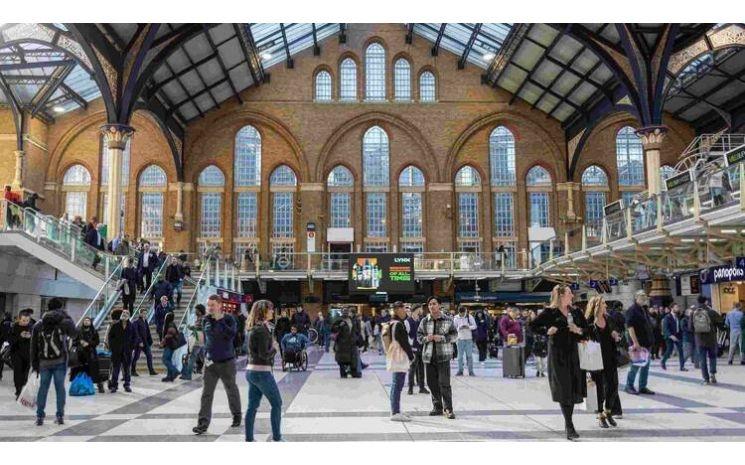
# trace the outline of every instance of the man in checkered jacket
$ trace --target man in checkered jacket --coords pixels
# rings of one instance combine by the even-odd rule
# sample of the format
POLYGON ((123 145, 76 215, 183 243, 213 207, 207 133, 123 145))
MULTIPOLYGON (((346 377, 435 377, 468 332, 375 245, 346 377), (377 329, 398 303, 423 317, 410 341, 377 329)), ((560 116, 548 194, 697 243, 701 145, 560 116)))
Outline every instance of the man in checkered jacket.
POLYGON ((458 333, 451 318, 441 311, 439 301, 434 297, 430 297, 427 304, 430 313, 422 319, 417 332, 417 340, 422 346, 422 358, 426 368, 427 383, 432 395, 433 409, 430 413, 430 417, 443 414, 450 419, 455 419, 452 406, 452 394, 450 380, 450 361, 453 355, 453 344, 457 341, 458 333))

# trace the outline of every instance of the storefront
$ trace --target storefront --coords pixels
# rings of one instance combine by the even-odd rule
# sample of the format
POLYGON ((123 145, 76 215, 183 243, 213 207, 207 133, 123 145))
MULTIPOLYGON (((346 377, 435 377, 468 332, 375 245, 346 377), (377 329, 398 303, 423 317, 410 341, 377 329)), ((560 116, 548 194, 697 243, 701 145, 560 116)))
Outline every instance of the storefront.
POLYGON ((725 313, 732 309, 735 303, 740 302, 745 302, 745 257, 737 257, 733 264, 711 267, 700 271, 699 276, 701 287, 701 294, 710 296, 712 307, 720 312, 725 313))

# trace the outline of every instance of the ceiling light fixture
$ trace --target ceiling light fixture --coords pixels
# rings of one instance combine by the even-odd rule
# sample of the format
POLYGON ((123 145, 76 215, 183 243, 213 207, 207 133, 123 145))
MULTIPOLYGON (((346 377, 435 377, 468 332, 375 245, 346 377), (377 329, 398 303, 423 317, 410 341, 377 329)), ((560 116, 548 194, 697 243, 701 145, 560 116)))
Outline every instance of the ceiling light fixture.
POLYGON ((60 113, 65 111, 65 109, 63 107, 59 106, 55 106, 51 109, 56 113, 60 113))
POLYGON ((495 54, 491 52, 485 52, 482 57, 485 61, 489 61, 493 59, 495 56, 495 54))
POLYGON ((268 60, 272 58, 272 54, 268 52, 264 52, 261 54, 261 58, 264 60, 268 60))

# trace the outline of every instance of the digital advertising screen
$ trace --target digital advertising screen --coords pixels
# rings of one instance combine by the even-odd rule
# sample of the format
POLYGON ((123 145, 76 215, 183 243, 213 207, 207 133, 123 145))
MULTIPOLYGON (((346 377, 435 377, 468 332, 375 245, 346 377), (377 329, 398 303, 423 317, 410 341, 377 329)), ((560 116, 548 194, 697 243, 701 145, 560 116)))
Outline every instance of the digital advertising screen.
POLYGON ((415 293, 414 270, 414 254, 378 253, 361 254, 350 254, 349 273, 349 294, 366 294, 384 292, 394 294, 411 294, 415 293))

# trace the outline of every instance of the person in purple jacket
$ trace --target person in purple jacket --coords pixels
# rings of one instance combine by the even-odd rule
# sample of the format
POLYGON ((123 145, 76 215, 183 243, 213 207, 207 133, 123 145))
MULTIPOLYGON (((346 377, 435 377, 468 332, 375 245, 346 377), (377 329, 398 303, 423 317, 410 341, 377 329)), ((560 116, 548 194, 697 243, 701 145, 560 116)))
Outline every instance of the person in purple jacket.
POLYGON ((430 394, 425 385, 424 365, 422 360, 421 345, 417 339, 416 334, 422 314, 422 305, 418 304, 413 307, 410 315, 406 320, 406 325, 408 328, 408 334, 410 342, 414 355, 414 361, 411 363, 408 376, 409 385, 408 386, 408 395, 413 395, 413 389, 415 382, 419 385, 419 394, 430 394))
POLYGON ((510 335, 515 335, 517 344, 521 343, 523 339, 522 330, 520 323, 517 319, 517 310, 513 307, 509 307, 505 315, 500 319, 499 326, 499 331, 505 346, 507 346, 507 342, 510 335))

